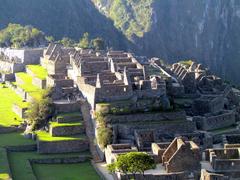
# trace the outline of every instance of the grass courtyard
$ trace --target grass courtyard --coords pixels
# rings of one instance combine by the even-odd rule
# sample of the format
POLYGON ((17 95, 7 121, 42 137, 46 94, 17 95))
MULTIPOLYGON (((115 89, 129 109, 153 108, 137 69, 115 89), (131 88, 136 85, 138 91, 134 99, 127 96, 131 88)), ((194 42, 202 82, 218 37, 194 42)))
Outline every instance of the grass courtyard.
POLYGON ((27 67, 30 71, 31 69, 31 71, 35 76, 36 77, 43 80, 46 79, 47 75, 47 70, 40 65, 28 65, 27 67))
MULTIPOLYGON (((35 152, 10 152, 9 154, 9 158, 10 164, 12 171, 14 180, 32 180, 35 172, 35 174, 39 180, 67 180, 69 179, 74 180, 74 179, 78 180, 99 179, 97 174, 94 169, 91 165, 89 161, 83 163, 69 164, 33 164, 33 172, 28 160, 31 159, 54 158, 69 157, 73 157, 78 156, 81 154, 79 153, 75 153, 48 155, 41 155, 35 152)), ((89 155, 89 152, 84 152, 80 155, 89 155)))
POLYGON ((90 162, 83 162, 85 163, 72 164, 66 165, 56 164, 52 165, 40 164, 33 164, 34 170, 39 180, 96 180, 100 179, 99 177, 92 167, 90 162))
POLYGON ((27 106, 27 103, 22 101, 21 97, 17 95, 14 91, 1 84, 0 85, 0 100, 1 98, 0 105, 0 126, 7 127, 9 127, 15 125, 19 125, 22 121, 22 119, 12 111, 12 106, 14 103, 19 105, 22 107, 27 106))

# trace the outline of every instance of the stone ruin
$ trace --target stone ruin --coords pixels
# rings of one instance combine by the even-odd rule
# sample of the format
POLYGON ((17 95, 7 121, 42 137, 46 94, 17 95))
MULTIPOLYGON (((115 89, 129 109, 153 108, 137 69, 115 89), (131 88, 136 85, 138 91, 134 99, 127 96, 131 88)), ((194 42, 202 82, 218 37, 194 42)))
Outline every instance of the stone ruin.
POLYGON ((200 150, 199 148, 194 142, 190 141, 184 141, 183 139, 179 138, 175 138, 174 140, 168 147, 165 151, 162 156, 162 162, 167 172, 175 172, 188 171, 192 172, 197 171, 200 169, 200 159, 201 161, 200 150))
POLYGON ((107 164, 110 164, 116 161, 118 156, 121 154, 124 154, 130 152, 137 152, 138 150, 138 149, 130 144, 110 144, 112 145, 108 145, 105 151, 105 155, 107 164))
POLYGON ((26 65, 31 64, 38 64, 43 51, 43 49, 42 48, 30 49, 31 48, 25 49, 16 49, 4 48, 0 48, 0 76, 2 79, 2 81, 13 81, 15 80, 15 76, 14 73, 25 71, 26 65))
POLYGON ((240 176, 240 159, 239 148, 213 148, 215 149, 210 149, 206 150, 206 160, 209 164, 210 168, 208 171, 218 174, 227 176, 230 178, 239 178, 240 176))
POLYGON ((82 52, 75 52, 71 57, 70 63, 72 67, 68 73, 72 75, 72 79, 75 79, 77 84, 79 88, 83 94, 88 100, 95 110, 95 104, 99 102, 110 102, 129 99, 135 97, 140 99, 145 98, 155 98, 159 97, 166 96, 166 86, 165 81, 162 80, 161 77, 147 77, 144 70, 144 66, 138 62, 132 54, 119 51, 110 51, 109 53, 103 54, 94 53, 82 54, 82 52))
POLYGON ((210 93, 217 94, 224 90, 225 86, 222 80, 218 77, 214 75, 212 75, 208 69, 204 68, 202 64, 198 64, 194 62, 191 62, 193 63, 189 66, 183 65, 185 64, 177 63, 173 64, 171 69, 172 73, 172 75, 176 77, 180 83, 184 86, 185 92, 187 94, 193 94, 198 92, 196 91, 199 91, 203 94, 208 94, 210 93))

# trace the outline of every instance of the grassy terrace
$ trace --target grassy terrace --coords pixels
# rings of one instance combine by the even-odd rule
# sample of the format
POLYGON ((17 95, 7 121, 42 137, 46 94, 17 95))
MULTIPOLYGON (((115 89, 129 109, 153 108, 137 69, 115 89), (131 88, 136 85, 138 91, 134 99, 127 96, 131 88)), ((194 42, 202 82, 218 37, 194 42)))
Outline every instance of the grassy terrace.
POLYGON ((8 127, 14 125, 19 125, 22 120, 21 118, 12 111, 12 105, 15 104, 19 105, 21 107, 26 107, 27 105, 27 103, 22 101, 21 97, 17 95, 14 91, 9 88, 5 87, 1 84, 0 85, 0 100, 1 98, 0 105, 0 126, 8 127))
POLYGON ((39 140, 42 141, 58 141, 73 140, 82 140, 86 139, 86 136, 84 135, 68 136, 60 137, 52 137, 50 134, 50 133, 43 131, 38 131, 37 134, 39 140))
POLYGON ((99 177, 92 167, 90 162, 83 162, 85 163, 75 164, 70 164, 66 166, 64 165, 59 164, 53 165, 39 164, 35 164, 33 165, 35 173, 40 180, 65 180, 69 179, 74 180, 96 180, 100 179, 99 177), (54 177, 53 175, 54 173, 54 177))
POLYGON ((75 117, 81 117, 81 116, 80 112, 74 112, 72 113, 61 113, 57 115, 57 118, 62 118, 75 117))
POLYGON ((23 80, 25 82, 22 84, 17 84, 19 87, 23 89, 27 92, 33 92, 38 91, 41 89, 37 87, 32 84, 32 77, 26 73, 22 72, 18 73, 16 73, 16 76, 23 80))
POLYGON ((26 73, 22 72, 18 73, 16 73, 16 76, 23 80, 24 82, 25 83, 21 84, 16 83, 16 85, 23 89, 23 90, 27 92, 33 97, 37 99, 39 99, 43 90, 32 84, 32 77, 26 73))
POLYGON ((40 65, 29 65, 26 67, 32 71, 33 74, 34 72, 35 77, 39 78, 40 79, 45 80, 47 76, 47 70, 40 65))
POLYGON ((8 174, 8 160, 5 148, 3 147, 10 146, 27 145, 36 143, 33 140, 25 139, 21 133, 9 133, 5 134, 0 134, 0 178, 1 180, 8 179, 9 175, 8 174))
MULTIPOLYGON (((33 165, 33 169, 36 174, 38 179, 43 180, 52 179, 50 180, 56 179, 60 180, 69 179, 78 178, 79 172, 87 177, 91 179, 90 177, 95 176, 98 178, 94 169, 91 167, 89 162, 85 162, 87 163, 67 164, 56 164, 52 165, 46 164, 35 164, 33 165), (86 171, 83 170, 88 169, 89 171, 84 172, 86 171)), ((9 159, 13 175, 13 179, 16 180, 32 180, 33 178, 33 173, 30 165, 28 162, 29 159, 33 159, 54 158, 71 157, 75 157, 81 155, 89 155, 89 152, 78 153, 58 154, 45 155, 41 155, 36 152, 10 152, 9 155, 9 159)))
POLYGON ((79 122, 74 123, 76 122, 70 123, 62 123, 52 122, 50 123, 52 127, 61 127, 74 126, 82 126, 82 124, 83 123, 79 122))
POLYGON ((33 140, 24 138, 22 133, 16 132, 14 133, 0 134, 0 147, 13 146, 24 145, 35 144, 35 142, 33 140))

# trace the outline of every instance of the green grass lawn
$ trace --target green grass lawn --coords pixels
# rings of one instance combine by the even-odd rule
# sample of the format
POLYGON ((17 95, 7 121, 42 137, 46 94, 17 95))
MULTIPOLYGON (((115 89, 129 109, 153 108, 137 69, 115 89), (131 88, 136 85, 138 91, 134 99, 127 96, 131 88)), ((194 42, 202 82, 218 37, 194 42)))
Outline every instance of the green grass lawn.
POLYGON ((32 140, 24 138, 22 134, 20 133, 7 133, 5 134, 0 134, 0 180, 5 179, 3 180, 8 179, 9 175, 8 174, 8 167, 7 169, 8 162, 7 155, 4 147, 9 146, 14 146, 23 145, 34 144, 36 143, 32 140))
POLYGON ((83 162, 85 163, 71 164, 66 165, 56 164, 52 165, 48 164, 49 165, 43 164, 34 164, 34 170, 39 180, 96 180, 100 179, 99 177, 91 165, 91 163, 89 162, 83 162))
MULTIPOLYGON (((11 166, 13 177, 14 180, 32 180, 34 176, 33 177, 33 172, 31 167, 28 161, 28 159, 35 159, 50 158, 73 157, 81 155, 89 155, 89 152, 77 153, 59 154, 43 155, 39 154, 36 152, 10 152, 9 155, 10 166, 11 166)), ((58 176, 59 173, 68 174, 73 174, 73 176, 77 177, 77 174, 74 174, 76 169, 72 169, 71 164, 66 164, 61 166, 64 169, 58 169, 60 170, 54 169, 59 172, 52 172, 52 174, 48 177, 53 177, 58 176), (67 167, 69 166, 70 168, 67 167)), ((45 175, 41 170, 40 171, 36 171, 37 175, 41 177, 45 175)), ((49 165, 45 164, 39 166, 41 166, 46 167, 46 171, 50 170, 51 173, 52 169, 48 168, 49 165)), ((81 168, 85 168, 80 166, 79 167, 78 171, 81 171, 80 167, 81 168)), ((94 173, 94 170, 92 170, 92 173, 94 173)))
POLYGON ((8 127, 14 125, 19 125, 22 120, 19 116, 12 111, 12 106, 14 103, 17 104, 22 107, 23 106, 27 106, 27 104, 26 102, 22 102, 22 98, 15 93, 14 91, 9 88, 3 88, 3 86, 4 85, 0 84, 0 122, 0 126, 8 127), (16 121, 15 119, 16 117, 16 121))
POLYGON ((0 147, 10 146, 27 145, 31 144, 35 144, 35 140, 34 142, 33 140, 24 138, 23 134, 19 132, 16 132, 12 133, 0 134, 0 147))
POLYGON ((4 148, 0 148, 0 178, 1 180, 4 179, 9 179, 9 175, 8 162, 6 150, 4 148))
POLYGON ((80 126, 84 125, 80 122, 77 122, 63 123, 52 122, 50 123, 52 127, 60 127, 73 126, 80 126))
POLYGON ((57 141, 72 140, 82 140, 86 139, 86 136, 84 135, 67 136, 61 137, 52 137, 50 134, 50 133, 43 131, 38 131, 37 134, 38 139, 41 141, 57 141))
POLYGON ((23 89, 27 92, 37 92, 41 90, 41 89, 36 86, 32 84, 32 77, 26 73, 24 72, 19 72, 21 73, 16 73, 16 76, 23 80, 25 82, 22 84, 18 84, 17 82, 17 86, 18 86, 23 89))
POLYGON ((35 75, 36 77, 40 79, 45 80, 47 76, 47 70, 40 65, 28 65, 27 68, 31 70, 35 75))

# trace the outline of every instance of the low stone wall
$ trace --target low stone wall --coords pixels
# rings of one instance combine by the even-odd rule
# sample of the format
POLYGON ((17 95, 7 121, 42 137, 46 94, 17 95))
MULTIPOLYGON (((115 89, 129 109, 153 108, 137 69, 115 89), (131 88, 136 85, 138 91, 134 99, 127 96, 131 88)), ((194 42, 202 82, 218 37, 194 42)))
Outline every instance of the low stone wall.
POLYGON ((55 158, 39 159, 30 159, 31 164, 32 163, 41 164, 65 164, 80 163, 87 161, 91 158, 87 156, 77 156, 75 157, 71 157, 55 158))
POLYGON ((87 140, 75 140, 57 141, 39 141, 39 140, 37 141, 38 153, 44 154, 59 153, 82 152, 85 151, 89 149, 88 142, 87 140))
POLYGON ((55 137, 60 136, 67 136, 72 135, 81 134, 85 133, 85 129, 84 126, 77 125, 75 126, 62 126, 54 127, 50 126, 50 132, 51 136, 55 137))
POLYGON ((19 84, 24 84, 25 82, 17 75, 15 75, 16 83, 19 84))
POLYGON ((169 121, 171 122, 162 122, 157 124, 153 123, 146 123, 140 124, 142 123, 124 124, 118 124, 116 125, 117 129, 117 132, 116 132, 120 138, 125 139, 131 139, 131 137, 134 141, 134 131, 137 129, 146 129, 146 130, 150 129, 155 130, 157 138, 161 137, 164 134, 172 135, 173 136, 177 134, 190 133, 194 132, 196 129, 196 125, 194 122, 190 121, 178 121, 174 122, 169 121))
POLYGON ((4 127, 0 126, 0 134, 2 134, 14 132, 18 131, 18 128, 16 127, 4 127))
POLYGON ((15 74, 14 73, 10 73, 8 74, 2 73, 2 80, 5 81, 14 81, 15 79, 15 74))
POLYGON ((72 101, 68 102, 67 101, 62 103, 60 102, 54 102, 54 104, 56 112, 61 113, 79 112, 81 112, 81 105, 80 101, 76 101, 70 102, 72 101))
POLYGON ((41 89, 45 89, 46 87, 46 80, 43 80, 36 77, 34 77, 32 83, 34 85, 40 88, 41 89))
POLYGON ((65 123, 74 122, 78 122, 83 120, 83 117, 81 116, 70 116, 66 117, 58 117, 57 120, 58 123, 65 123))
POLYGON ((21 99, 26 99, 27 98, 27 94, 23 89, 18 86, 16 86, 18 87, 13 90, 17 93, 15 94, 17 94, 23 98, 21 99))
POLYGON ((26 118, 26 114, 27 108, 23 108, 15 104, 13 104, 12 107, 12 111, 18 115, 18 116, 22 118, 26 118))
POLYGON ((8 146, 5 148, 9 151, 14 152, 25 152, 36 151, 37 149, 37 145, 35 144, 31 144, 33 145, 26 145, 12 146, 8 146))
POLYGON ((214 170, 219 171, 225 170, 229 171, 233 170, 231 171, 237 171, 237 169, 240 173, 240 159, 217 159, 213 162, 213 166, 214 170))
POLYGON ((197 124, 198 129, 205 130, 212 130, 227 127, 232 125, 235 124, 235 113, 232 111, 225 111, 218 115, 213 115, 208 117, 204 116, 197 116, 193 118, 193 122, 194 120, 197 124))
MULTIPOLYGON (((157 174, 145 174, 144 176, 141 174, 136 174, 135 178, 138 180, 147 180, 145 179, 150 180, 181 180, 188 179, 187 174, 183 173, 185 172, 180 172, 178 173, 173 173, 157 174)), ((126 175, 118 173, 117 174, 117 178, 123 180, 127 180, 132 178, 130 177, 134 177, 130 175, 126 175)))
POLYGON ((163 121, 171 121, 182 120, 186 120, 186 115, 184 111, 181 111, 177 112, 164 112, 154 113, 156 112, 150 113, 140 113, 125 115, 107 115, 105 118, 106 122, 111 123, 122 123, 141 122, 145 122, 158 121, 156 122, 163 121))

